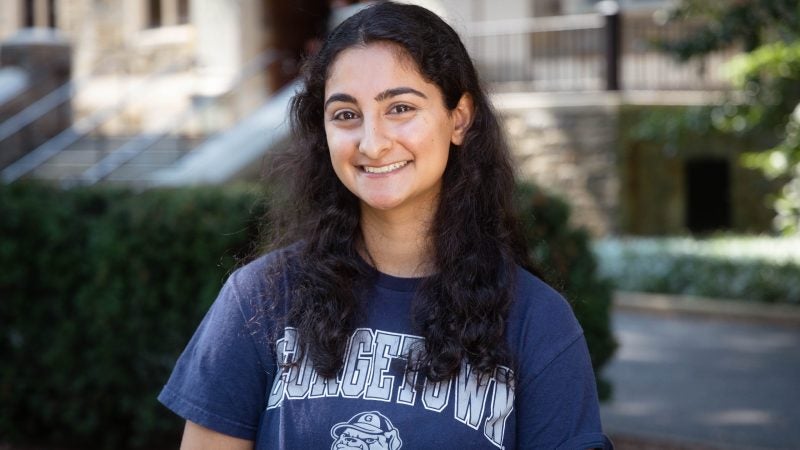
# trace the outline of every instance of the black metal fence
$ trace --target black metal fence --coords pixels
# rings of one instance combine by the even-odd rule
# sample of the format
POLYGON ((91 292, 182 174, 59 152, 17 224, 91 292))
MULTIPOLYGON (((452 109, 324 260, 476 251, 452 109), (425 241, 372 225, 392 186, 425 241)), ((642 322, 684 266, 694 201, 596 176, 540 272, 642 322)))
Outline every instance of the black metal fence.
POLYGON ((472 23, 468 26, 465 41, 484 79, 500 90, 564 91, 627 90, 714 90, 725 89, 729 86, 722 73, 722 66, 737 52, 734 48, 684 63, 679 62, 672 56, 658 50, 654 44, 659 41, 671 41, 688 35, 699 25, 684 23, 657 24, 651 14, 633 13, 614 13, 559 16, 472 23))

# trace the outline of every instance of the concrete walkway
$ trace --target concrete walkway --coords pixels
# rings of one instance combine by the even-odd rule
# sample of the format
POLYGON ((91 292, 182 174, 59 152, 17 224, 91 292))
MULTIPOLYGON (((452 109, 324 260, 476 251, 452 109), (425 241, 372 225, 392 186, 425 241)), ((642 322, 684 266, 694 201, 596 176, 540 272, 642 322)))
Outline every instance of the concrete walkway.
POLYGON ((654 446, 650 448, 713 449, 800 449, 800 326, 782 321, 768 321, 761 318, 757 321, 733 320, 727 315, 670 313, 618 306, 613 313, 613 326, 621 347, 604 373, 614 385, 613 399, 600 407, 606 433, 620 437, 621 450, 644 446, 623 444, 626 440, 670 443, 674 446, 654 446))

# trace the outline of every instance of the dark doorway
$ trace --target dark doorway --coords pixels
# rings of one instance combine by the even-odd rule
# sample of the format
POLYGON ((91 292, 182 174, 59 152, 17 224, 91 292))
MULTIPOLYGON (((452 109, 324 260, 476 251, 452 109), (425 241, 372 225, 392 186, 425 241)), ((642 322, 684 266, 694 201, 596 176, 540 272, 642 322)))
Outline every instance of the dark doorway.
POLYGON ((729 162, 723 159, 707 158, 686 161, 686 226, 693 233, 706 233, 718 230, 729 229, 731 225, 730 176, 729 162))

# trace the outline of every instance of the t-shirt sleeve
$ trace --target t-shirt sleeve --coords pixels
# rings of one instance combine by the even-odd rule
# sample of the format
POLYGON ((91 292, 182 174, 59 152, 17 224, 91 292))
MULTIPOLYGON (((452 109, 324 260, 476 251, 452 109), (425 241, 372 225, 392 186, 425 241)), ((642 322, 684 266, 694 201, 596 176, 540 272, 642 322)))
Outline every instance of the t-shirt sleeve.
POLYGON ((259 421, 265 406, 265 392, 272 376, 267 371, 268 363, 263 360, 264 351, 258 348, 258 341, 248 323, 252 318, 252 312, 243 307, 236 288, 235 276, 231 276, 223 288, 178 360, 168 381, 157 399, 181 417, 224 434, 244 439, 255 440, 259 421))
POLYGON ((525 397, 520 403, 518 437, 519 449, 558 449, 562 450, 613 449, 613 445, 601 431, 598 402, 595 381, 586 344, 583 335, 579 336, 536 376, 523 390, 525 397))
POLYGON ((602 432, 596 383, 589 353, 583 332, 570 306, 562 296, 539 281, 529 278, 519 293, 527 299, 516 312, 524 320, 516 332, 518 348, 520 376, 516 379, 517 441, 518 449, 558 449, 562 450, 613 449, 613 444, 602 432))

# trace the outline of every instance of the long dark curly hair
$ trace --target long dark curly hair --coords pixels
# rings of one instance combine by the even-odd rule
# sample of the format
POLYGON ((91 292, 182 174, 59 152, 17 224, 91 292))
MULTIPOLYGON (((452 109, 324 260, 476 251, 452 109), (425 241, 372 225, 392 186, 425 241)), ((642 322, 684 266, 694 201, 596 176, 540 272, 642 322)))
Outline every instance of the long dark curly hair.
POLYGON ((434 13, 417 6, 384 2, 365 8, 341 24, 327 38, 319 52, 306 61, 303 72, 304 85, 291 102, 292 139, 289 150, 277 157, 271 177, 281 176, 279 185, 287 196, 282 208, 273 209, 273 220, 292 219, 278 228, 282 244, 293 241, 302 242, 293 260, 292 305, 286 316, 287 325, 297 328, 302 346, 321 377, 334 377, 341 368, 347 343, 362 310, 359 293, 368 286, 375 271, 366 266, 356 250, 363 242, 359 224, 360 212, 359 201, 338 179, 332 167, 325 134, 323 111, 326 78, 338 54, 347 48, 381 42, 396 44, 415 62, 421 76, 441 89, 448 110, 453 110, 464 93, 472 96, 475 116, 461 146, 451 145, 447 167, 443 176, 439 205, 430 231, 435 274, 425 279, 416 293, 412 314, 418 333, 424 337, 424 348, 415 350, 411 367, 434 382, 457 376, 464 360, 481 376, 492 376, 499 365, 513 365, 504 340, 504 331, 514 289, 514 277, 517 265, 532 269, 512 206, 514 176, 509 154, 500 127, 471 60, 457 33, 434 13))

